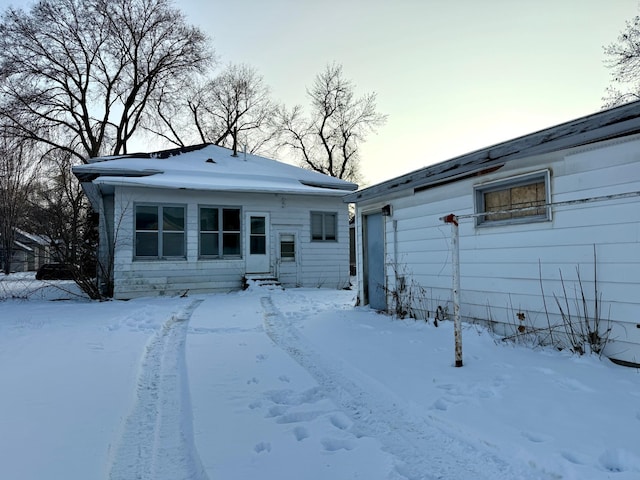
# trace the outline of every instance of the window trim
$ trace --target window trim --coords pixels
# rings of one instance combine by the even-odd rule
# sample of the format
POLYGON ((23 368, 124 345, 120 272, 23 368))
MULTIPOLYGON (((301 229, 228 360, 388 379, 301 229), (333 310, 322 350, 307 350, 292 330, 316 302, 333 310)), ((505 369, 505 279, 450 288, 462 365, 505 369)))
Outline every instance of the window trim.
POLYGON ((338 242, 338 213, 329 211, 310 211, 310 229, 309 233, 311 242, 338 242), (322 221, 322 238, 314 238, 313 233, 313 219, 314 215, 321 215, 322 221), (326 236, 326 219, 328 215, 332 215, 334 220, 334 224, 335 238, 327 239, 326 236))
POLYGON ((296 234, 292 233, 280 233, 279 238, 279 244, 278 248, 280 261, 283 263, 297 263, 297 255, 296 234), (283 255, 282 247, 284 243, 293 245, 292 255, 283 255))
MULTIPOLYGON (((198 231, 198 259, 205 260, 242 259, 243 243, 243 222, 243 211, 240 206, 224 205, 199 204, 197 221, 198 231), (203 232, 201 229, 201 211, 203 208, 214 209, 218 209, 218 230, 216 231, 218 235, 218 255, 203 255, 201 252, 202 248, 201 236, 203 232), (239 253, 234 255, 224 254, 224 233, 237 233, 239 236, 239 253), (239 224, 240 229, 238 231, 224 230, 223 215, 223 210, 238 210, 239 224)), ((203 231, 206 233, 215 231, 203 231)))
POLYGON ((513 225, 535 223, 551 221, 552 217, 551 209, 549 206, 551 198, 550 186, 551 174, 549 169, 537 171, 492 181, 474 186, 474 207, 476 215, 476 227, 489 227, 507 225, 513 225), (541 214, 520 216, 516 218, 493 220, 486 219, 487 213, 485 210, 485 194, 540 182, 541 180, 544 184, 545 192, 545 201, 546 207, 539 207, 545 209, 545 213, 541 214))
MULTIPOLYGON (((133 230, 134 234, 133 251, 133 259, 137 261, 182 260, 186 260, 187 256, 187 217, 188 209, 186 204, 168 203, 139 202, 134 204, 133 219, 133 230), (163 212, 164 208, 181 208, 183 211, 183 228, 181 232, 183 237, 182 246, 182 255, 168 256, 163 255, 164 220, 164 216, 163 212), (137 230, 137 211, 138 207, 156 207, 158 216, 158 230, 137 230), (143 233, 146 232, 155 232, 157 236, 157 248, 158 253, 156 256, 146 255, 137 255, 137 241, 138 233, 143 233)), ((181 231, 175 231, 171 230, 166 232, 176 233, 181 231)))

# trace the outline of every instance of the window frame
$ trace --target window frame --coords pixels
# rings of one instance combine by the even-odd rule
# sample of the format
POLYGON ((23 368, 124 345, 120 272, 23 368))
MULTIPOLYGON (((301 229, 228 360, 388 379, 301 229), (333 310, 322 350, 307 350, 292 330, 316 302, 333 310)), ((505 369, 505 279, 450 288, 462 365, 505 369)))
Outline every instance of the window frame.
POLYGON ((524 174, 480 184, 474 186, 474 205, 476 216, 476 227, 486 227, 535 223, 551 221, 552 217, 551 209, 549 205, 551 200, 550 182, 551 174, 549 169, 524 174), (491 212, 486 212, 485 201, 485 195, 488 193, 510 190, 516 187, 536 184, 541 182, 544 183, 545 195, 544 202, 544 206, 540 205, 540 209, 544 209, 544 213, 540 214, 536 213, 515 217, 493 220, 485 218, 491 215, 491 212))
POLYGON ((297 260, 296 235, 292 233, 281 233, 279 236, 279 255, 281 263, 295 263, 297 260), (291 252, 287 252, 283 251, 283 245, 287 244, 292 246, 291 252))
POLYGON ((133 222, 134 239, 133 246, 133 259, 137 261, 179 260, 186 260, 187 256, 187 214, 188 210, 186 204, 166 203, 141 202, 134 205, 133 222), (157 210, 157 221, 158 225, 156 230, 145 230, 137 228, 137 221, 138 207, 155 207, 157 210), (155 231, 156 237, 157 255, 138 255, 138 235, 141 233, 150 233, 155 231), (183 221, 182 230, 165 230, 164 225, 164 208, 181 208, 183 213, 182 219, 183 221), (179 255, 163 255, 164 245, 164 234, 182 234, 182 243, 181 248, 183 252, 179 255))
POLYGON ((242 224, 243 215, 242 208, 238 206, 201 204, 203 205, 198 205, 198 258, 204 260, 231 259, 240 259, 244 256, 242 254, 243 244, 242 233, 243 229, 242 224), (218 253, 213 255, 202 255, 202 234, 212 233, 216 232, 218 236, 218 253), (209 230, 203 231, 201 223, 201 213, 203 209, 217 209, 218 230, 209 230), (239 245, 238 254, 224 254, 224 240, 225 234, 237 234, 239 239, 239 245), (224 210, 237 210, 238 214, 239 230, 224 230, 224 210))
POLYGON ((310 211, 310 238, 312 242, 338 242, 338 212, 322 211, 310 211), (314 221, 313 223, 314 215, 320 215, 322 220, 321 219, 322 231, 322 238, 314 238, 314 233, 313 229, 314 221), (333 220, 334 238, 327 238, 327 225, 326 220, 328 216, 332 216, 333 220))

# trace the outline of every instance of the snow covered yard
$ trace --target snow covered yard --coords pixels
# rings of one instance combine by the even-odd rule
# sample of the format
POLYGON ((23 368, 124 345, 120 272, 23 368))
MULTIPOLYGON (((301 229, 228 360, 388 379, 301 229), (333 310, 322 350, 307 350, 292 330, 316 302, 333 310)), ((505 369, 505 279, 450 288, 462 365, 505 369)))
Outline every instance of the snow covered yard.
MULTIPOLYGON (((317 289, 285 290, 254 288, 242 292, 181 298, 147 298, 124 302, 91 302, 46 284, 29 283, 39 293, 0 302, 0 478, 15 479, 230 479, 488 479, 543 478, 630 480, 640 478, 640 372, 599 359, 505 345, 477 327, 466 326, 463 333, 465 367, 453 368, 453 331, 450 322, 434 325, 388 317, 364 308, 354 308, 354 292, 317 289)), ((10 289, 1 276, 0 289, 10 289)))

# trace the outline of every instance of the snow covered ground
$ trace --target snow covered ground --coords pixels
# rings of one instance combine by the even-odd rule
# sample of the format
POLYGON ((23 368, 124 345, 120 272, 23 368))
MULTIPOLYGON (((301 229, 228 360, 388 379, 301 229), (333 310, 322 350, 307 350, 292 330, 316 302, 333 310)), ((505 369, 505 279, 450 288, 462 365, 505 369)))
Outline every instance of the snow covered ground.
POLYGON ((90 302, 79 296, 73 284, 60 281, 63 291, 23 274, 0 279, 0 311, 0 478, 5 479, 217 479, 505 479, 640 479, 640 372, 596 358, 506 345, 476 326, 464 326, 463 337, 465 367, 453 368, 453 329, 449 321, 438 325, 395 319, 354 305, 354 292, 317 289, 280 290, 255 287, 243 292, 175 298, 146 298, 123 302, 90 302))

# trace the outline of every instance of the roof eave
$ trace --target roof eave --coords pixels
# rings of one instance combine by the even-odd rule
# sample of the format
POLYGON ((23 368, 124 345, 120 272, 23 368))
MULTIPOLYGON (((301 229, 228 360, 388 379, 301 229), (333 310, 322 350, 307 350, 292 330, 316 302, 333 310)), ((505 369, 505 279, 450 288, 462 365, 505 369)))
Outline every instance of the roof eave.
POLYGON ((518 159, 576 147, 629 135, 640 133, 640 101, 612 109, 600 112, 491 146, 429 166, 352 193, 344 197, 345 202, 357 203, 404 190, 427 186, 432 183, 438 183, 445 179, 467 174, 518 159))

